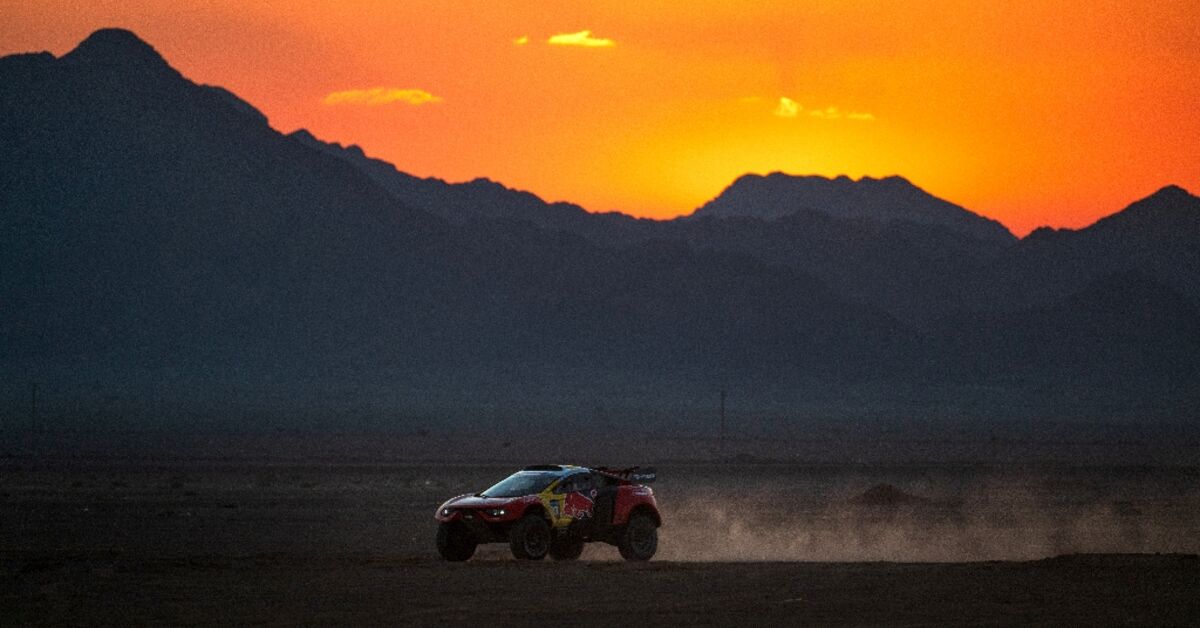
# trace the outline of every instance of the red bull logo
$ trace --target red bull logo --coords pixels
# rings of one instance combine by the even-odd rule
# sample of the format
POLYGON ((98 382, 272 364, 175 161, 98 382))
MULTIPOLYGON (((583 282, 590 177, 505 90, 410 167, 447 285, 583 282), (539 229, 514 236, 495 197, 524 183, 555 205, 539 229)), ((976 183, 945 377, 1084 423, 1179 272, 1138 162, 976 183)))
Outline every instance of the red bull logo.
POLYGON ((562 515, 574 519, 583 519, 591 517, 593 513, 595 490, 591 490, 592 495, 588 496, 578 492, 569 493, 565 495, 562 511, 562 515))

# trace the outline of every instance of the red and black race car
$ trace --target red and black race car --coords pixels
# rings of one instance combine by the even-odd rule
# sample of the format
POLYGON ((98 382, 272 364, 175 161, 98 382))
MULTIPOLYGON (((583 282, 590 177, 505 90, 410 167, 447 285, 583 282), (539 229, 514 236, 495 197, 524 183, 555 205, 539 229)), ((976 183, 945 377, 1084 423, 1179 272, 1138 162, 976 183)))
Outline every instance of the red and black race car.
POLYGON ((478 544, 508 542, 515 558, 539 560, 549 554, 554 560, 574 560, 581 555, 585 542, 604 542, 617 546, 625 560, 648 561, 657 550, 657 530, 662 523, 653 492, 647 485, 657 477, 654 470, 635 467, 620 469, 563 465, 536 465, 525 468, 480 493, 455 497, 442 504, 434 515, 439 524, 436 541, 439 554, 448 561, 465 561, 473 555, 478 544))

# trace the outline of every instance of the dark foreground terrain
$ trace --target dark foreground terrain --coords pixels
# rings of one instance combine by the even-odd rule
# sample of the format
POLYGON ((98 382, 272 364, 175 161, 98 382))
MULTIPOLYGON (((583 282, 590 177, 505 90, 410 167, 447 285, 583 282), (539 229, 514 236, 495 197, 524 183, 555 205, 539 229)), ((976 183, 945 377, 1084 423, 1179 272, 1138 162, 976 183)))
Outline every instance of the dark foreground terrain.
POLYGON ((274 462, 169 462, 0 461, 0 615, 3 625, 60 624, 161 625, 187 624, 612 625, 911 625, 915 624, 1194 625, 1200 620, 1200 519, 1195 468, 893 466, 661 465, 657 492, 667 519, 657 559, 649 564, 625 564, 611 547, 590 546, 579 563, 517 563, 502 546, 485 546, 469 564, 446 564, 432 551, 432 511, 445 496, 478 489, 517 465, 359 464, 302 465, 274 462))
POLYGON ((590 561, 572 564, 484 561, 451 566, 429 558, 365 555, 311 557, 298 554, 243 556, 206 555, 174 559, 132 559, 55 554, 33 559, 6 558, 1 610, 11 624, 108 624, 113 625, 228 624, 565 625, 812 625, 1013 624, 1078 625, 1194 625, 1200 618, 1200 564, 1193 555, 1079 555, 1039 561, 942 564, 884 563, 702 563, 656 562, 640 565, 590 561))

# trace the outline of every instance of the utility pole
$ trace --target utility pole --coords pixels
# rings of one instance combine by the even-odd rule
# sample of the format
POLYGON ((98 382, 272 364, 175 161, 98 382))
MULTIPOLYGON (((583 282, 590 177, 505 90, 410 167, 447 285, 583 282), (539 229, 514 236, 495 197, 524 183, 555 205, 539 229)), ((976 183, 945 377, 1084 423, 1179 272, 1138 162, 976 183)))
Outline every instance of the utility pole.
POLYGON ((720 421, 719 444, 719 452, 722 459, 725 457, 726 449, 725 445, 726 423, 725 415, 726 395, 726 389, 720 389, 720 402, 719 411, 720 421))
POLYGON ((37 455, 38 441, 37 403, 38 382, 31 382, 31 389, 30 430, 30 447, 32 455, 35 459, 37 455))

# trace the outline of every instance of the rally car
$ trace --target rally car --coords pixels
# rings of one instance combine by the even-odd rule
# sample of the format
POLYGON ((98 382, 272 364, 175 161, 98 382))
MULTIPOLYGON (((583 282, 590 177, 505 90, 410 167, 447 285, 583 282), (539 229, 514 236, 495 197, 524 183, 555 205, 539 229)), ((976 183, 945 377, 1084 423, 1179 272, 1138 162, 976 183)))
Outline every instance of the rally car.
POLYGON ((517 559, 540 560, 547 555, 556 560, 578 559, 586 542, 604 542, 617 546, 625 560, 648 561, 657 550, 657 530, 662 522, 652 490, 647 485, 657 477, 653 469, 632 468, 616 469, 601 467, 592 468, 567 465, 536 465, 526 467, 480 493, 455 497, 442 504, 434 515, 439 524, 435 543, 441 556, 448 561, 465 561, 473 555, 478 544, 506 542, 517 559))

